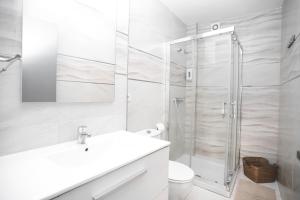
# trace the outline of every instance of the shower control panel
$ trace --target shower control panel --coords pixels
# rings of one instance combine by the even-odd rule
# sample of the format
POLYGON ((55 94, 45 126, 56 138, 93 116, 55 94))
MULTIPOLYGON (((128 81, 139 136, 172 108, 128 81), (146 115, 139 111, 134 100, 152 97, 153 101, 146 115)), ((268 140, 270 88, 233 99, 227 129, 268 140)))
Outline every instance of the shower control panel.
POLYGON ((192 81, 193 73, 193 69, 187 69, 186 72, 186 80, 188 81, 192 81))
POLYGON ((297 151, 297 158, 300 162, 300 151, 297 151))

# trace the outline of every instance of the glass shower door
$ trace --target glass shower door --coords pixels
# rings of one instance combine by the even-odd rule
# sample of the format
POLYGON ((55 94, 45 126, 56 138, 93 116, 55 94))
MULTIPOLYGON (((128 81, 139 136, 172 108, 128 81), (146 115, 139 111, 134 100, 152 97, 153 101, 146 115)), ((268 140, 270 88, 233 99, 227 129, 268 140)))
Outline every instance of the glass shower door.
POLYGON ((200 37, 180 40, 170 46, 170 63, 168 91, 169 91, 169 113, 168 121, 169 129, 168 135, 171 142, 170 155, 170 159, 181 162, 191 167, 195 173, 194 184, 204 188, 226 196, 230 196, 239 165, 240 139, 240 132, 241 78, 242 50, 234 33, 229 31, 221 34, 200 37), (191 73, 191 78, 186 74, 191 73))
POLYGON ((241 82, 241 62, 242 56, 241 52, 242 52, 236 37, 235 35, 232 35, 232 49, 231 54, 232 62, 231 73, 230 105, 230 112, 229 117, 230 119, 231 129, 228 135, 227 142, 227 162, 226 160, 227 169, 225 172, 225 177, 226 177, 225 181, 226 185, 230 186, 234 176, 235 176, 238 169, 239 164, 240 148, 240 131, 241 107, 240 109, 241 101, 241 86, 240 88, 241 82))
POLYGON ((242 71, 242 50, 240 45, 235 35, 232 35, 232 57, 231 88, 231 92, 230 96, 231 108, 230 120, 232 125, 230 134, 228 138, 227 159, 226 182, 229 187, 234 177, 236 174, 239 166, 240 160, 240 147, 241 125, 241 103, 242 99, 241 97, 242 91, 241 93, 242 71))
POLYGON ((197 75, 196 108, 195 144, 193 154, 191 158, 191 166, 199 180, 218 186, 224 187, 224 182, 227 175, 226 171, 227 167, 226 163, 227 159, 227 143, 231 130, 230 112, 231 110, 230 104, 231 84, 231 66, 232 62, 231 47, 231 34, 224 34, 197 40, 197 75))
POLYGON ((173 160, 178 161, 187 165, 190 165, 190 157, 192 149, 193 137, 193 131, 194 109, 193 91, 192 83, 194 78, 191 74, 191 80, 187 79, 186 76, 187 70, 191 73, 193 72, 194 64, 193 60, 194 54, 193 48, 194 42, 193 40, 188 40, 190 41, 177 43, 170 46, 169 83, 169 117, 168 123, 169 141, 171 142, 170 151, 170 159, 173 160))

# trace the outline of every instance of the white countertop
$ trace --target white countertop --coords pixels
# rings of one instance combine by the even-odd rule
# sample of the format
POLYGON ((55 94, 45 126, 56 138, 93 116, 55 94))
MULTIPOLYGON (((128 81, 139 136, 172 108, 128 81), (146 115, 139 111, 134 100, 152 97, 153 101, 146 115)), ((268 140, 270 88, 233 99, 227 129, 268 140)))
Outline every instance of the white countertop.
POLYGON ((49 199, 53 198, 92 180, 100 177, 110 172, 135 161, 165 147, 169 146, 169 142, 142 136, 124 131, 111 133, 92 137, 87 139, 88 143, 86 146, 78 144, 74 141, 64 143, 51 146, 18 153, 0 157, 0 200, 26 200, 49 199), (63 154, 73 149, 77 150, 87 148, 97 148, 104 145, 100 151, 95 152, 101 154, 99 160, 92 159, 88 160, 83 157, 84 153, 75 157, 74 162, 69 163, 64 161, 63 157, 70 154, 63 154), (59 155, 58 159, 55 158, 59 155))

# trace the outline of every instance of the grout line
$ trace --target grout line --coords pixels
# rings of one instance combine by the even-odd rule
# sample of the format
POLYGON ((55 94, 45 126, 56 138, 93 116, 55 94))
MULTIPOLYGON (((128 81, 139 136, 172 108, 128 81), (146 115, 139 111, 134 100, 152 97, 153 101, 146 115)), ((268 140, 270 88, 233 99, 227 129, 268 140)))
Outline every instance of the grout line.
POLYGON ((56 81, 65 82, 69 82, 82 83, 89 84, 104 85, 116 85, 113 83, 102 83, 90 82, 78 81, 64 80, 58 80, 56 81))
POLYGON ((156 81, 152 81, 140 79, 137 79, 128 77, 128 80, 137 81, 150 83, 154 83, 164 85, 164 83, 156 81))
POLYGON ((299 78, 300 78, 300 74, 288 80, 283 81, 283 82, 279 85, 282 86, 290 82, 299 78))
POLYGON ((162 61, 163 63, 163 58, 160 57, 147 52, 136 48, 132 46, 131 47, 129 43, 128 45, 129 49, 132 49, 141 52, 139 53, 143 53, 154 57, 162 61))
POLYGON ((128 34, 125 33, 118 30, 116 30, 116 32, 124 36, 127 36, 128 38, 128 34))
POLYGON ((136 81, 143 82, 152 83, 157 84, 164 85, 164 83, 152 81, 144 80, 129 78, 128 76, 128 80, 136 81))
POLYGON ((279 87, 282 85, 256 85, 258 86, 250 85, 243 85, 240 87, 245 88, 255 88, 270 87, 279 87))
POLYGON ((116 66, 116 64, 107 62, 100 61, 91 59, 88 59, 80 57, 68 55, 60 53, 56 54, 62 56, 63 56, 71 58, 79 59, 87 61, 101 63, 109 65, 116 66))
POLYGON ((127 74, 125 73, 115 72, 115 75, 120 75, 127 76, 127 74))
POLYGON ((175 65, 181 68, 187 69, 186 68, 188 67, 184 67, 186 66, 180 64, 173 61, 170 61, 170 63, 175 65))
POLYGON ((131 19, 130 21, 131 13, 131 1, 129 0, 128 3, 128 13, 127 18, 128 16, 127 27, 127 36, 126 53, 126 60, 127 64, 126 71, 126 105, 125 122, 125 130, 128 131, 129 121, 129 94, 130 96, 129 89, 129 61, 130 57, 129 53, 130 49, 129 47, 130 41, 130 33, 131 19))
POLYGON ((183 85, 171 84, 171 83, 168 85, 175 87, 179 87, 186 88, 188 86, 183 85))

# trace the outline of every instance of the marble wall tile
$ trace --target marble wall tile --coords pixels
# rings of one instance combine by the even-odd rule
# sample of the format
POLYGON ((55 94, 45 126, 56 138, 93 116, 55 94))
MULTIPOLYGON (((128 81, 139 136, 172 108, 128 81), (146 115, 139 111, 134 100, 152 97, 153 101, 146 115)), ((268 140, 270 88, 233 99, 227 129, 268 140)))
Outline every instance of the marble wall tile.
POLYGON ((164 57, 163 43, 185 36, 186 29, 185 28, 185 24, 178 19, 167 7, 158 0, 130 0, 130 22, 129 33, 130 37, 129 40, 130 46, 144 51, 162 58, 164 57))
POLYGON ((95 134, 100 134, 108 132, 115 131, 126 128, 126 119, 127 79, 125 75, 116 75, 116 79, 115 98, 113 102, 107 103, 21 103, 21 67, 17 61, 9 70, 1 75, 0 97, 1 95, 0 106, 1 111, 0 116, 0 155, 4 155, 30 149, 49 145, 71 140, 76 138, 76 128, 80 125, 88 125, 91 129, 91 133, 95 134))
POLYGON ((118 31, 127 35, 128 35, 129 21, 129 16, 130 4, 130 0, 117 0, 117 31, 118 31))
POLYGON ((198 33, 198 27, 197 29, 198 25, 199 24, 194 24, 190 25, 187 25, 186 32, 187 37, 189 35, 193 35, 198 33))
POLYGON ((299 128, 299 117, 297 116, 298 112, 296 98, 297 93, 298 93, 295 89, 296 83, 300 83, 298 79, 288 83, 281 86, 280 97, 280 106, 279 125, 280 125, 279 129, 280 133, 279 138, 278 161, 280 166, 279 173, 279 180, 281 184, 287 188, 292 189, 293 183, 293 166, 295 157, 295 145, 294 141, 297 133, 295 133, 299 128))
POLYGON ((21 97, 21 86, 20 88, 21 80, 21 66, 19 62, 20 61, 13 63, 10 67, 5 73, 1 73, 0 77, 0 91, 1 97, 0 104, 1 110, 0 115, 10 115, 10 113, 15 111, 19 109, 20 105, 21 97))
POLYGON ((195 138, 195 125, 196 103, 196 94, 197 88, 195 87, 186 86, 185 97, 185 121, 184 125, 185 133, 185 145, 186 152, 190 152, 194 151, 193 146, 190 145, 192 140, 193 142, 195 138))
POLYGON ((163 83, 164 77, 164 65, 163 60, 155 56, 153 56, 149 54, 135 49, 131 48, 129 49, 128 72, 128 78, 131 79, 141 80, 154 82, 163 83))
POLYGON ((188 53, 192 51, 188 49, 188 45, 189 46, 191 45, 191 41, 187 41, 189 42, 184 42, 170 45, 170 61, 174 63, 182 66, 186 66, 187 59, 188 57, 188 53))
POLYGON ((58 126, 53 124, 58 124, 58 120, 56 120, 56 123, 51 121, 43 122, 39 124, 19 126, 14 126, 7 128, 1 126, 1 136, 0 134, 1 139, 0 156, 5 155, 11 153, 27 150, 28 148, 32 149, 33 148, 37 148, 42 146, 46 146, 56 144, 58 139, 58 126))
POLYGON ((300 149, 300 136, 299 132, 300 128, 300 104, 299 102, 300 94, 299 90, 300 80, 299 78, 288 82, 281 87, 280 100, 280 127, 279 148, 278 153, 279 175, 279 180, 282 197, 284 199, 298 199, 299 197, 299 161, 296 157, 296 151, 300 149))
MULTIPOLYGON (((280 80, 281 78, 281 83, 283 83, 292 79, 300 75, 300 43, 298 39, 294 44, 288 51, 284 51, 284 55, 282 56, 281 65, 281 75, 280 80)), ((283 48, 285 49, 285 45, 283 48)))
POLYGON ((198 86, 213 86, 226 87, 230 82, 231 52, 231 37, 227 35, 223 35, 221 36, 208 38, 203 40, 198 40, 197 45, 198 50, 197 52, 198 56, 197 83, 198 86))
POLYGON ((116 73, 121 74, 127 74, 128 64, 128 36, 119 32, 117 32, 116 39, 116 73))
POLYGON ((300 3, 299 1, 291 0, 286 0, 283 5, 282 10, 282 42, 281 55, 282 53, 281 62, 281 83, 290 80, 300 74, 299 64, 300 60, 299 56, 300 54, 300 47, 299 38, 289 50, 287 47, 288 43, 292 35, 294 34, 296 35, 300 33, 300 3))
POLYGON ((128 118, 127 127, 129 131, 136 131, 149 128, 155 128, 155 125, 160 122, 163 122, 163 110, 164 100, 163 102, 164 85, 159 83, 155 83, 133 80, 128 80, 128 90, 129 88, 128 95, 128 118))
POLYGON ((226 140, 228 132, 227 126, 228 122, 228 118, 226 116, 224 119, 222 114, 224 102, 227 102, 228 96, 228 89, 221 87, 198 87, 197 92, 197 103, 196 108, 197 112, 196 119, 196 142, 195 153, 200 155, 212 157, 217 158, 224 158, 226 140))
POLYGON ((170 105, 169 121, 168 138, 171 143, 170 158, 173 160, 175 160, 181 156, 185 153, 185 115, 186 117, 185 108, 185 86, 172 86, 171 84, 170 88, 170 92, 169 107, 170 105), (175 102, 175 98, 178 98, 177 102, 175 102))
MULTIPOLYGON (((293 178, 294 183, 293 187, 294 191, 293 196, 294 199, 299 199, 300 197, 300 161, 298 160, 295 161, 294 170, 294 180, 293 178)), ((296 139, 296 141, 300 141, 300 140, 299 133, 296 139)), ((300 145, 298 142, 297 146, 297 150, 299 150, 300 149, 300 145)))
POLYGON ((186 85, 186 68, 183 66, 173 63, 171 63, 170 68, 170 83, 171 85, 184 86, 186 85))
POLYGON ((212 37, 208 38, 199 40, 197 42, 197 47, 198 67, 204 67, 208 65, 225 62, 229 62, 231 59, 231 36, 229 35, 220 35, 222 36, 212 37))
POLYGON ((273 80, 279 80, 280 78, 279 79, 280 74, 278 72, 280 68, 280 63, 277 63, 279 62, 275 60, 273 61, 262 63, 260 63, 256 61, 251 62, 250 64, 246 63, 243 64, 243 80, 244 78, 243 85, 245 86, 249 86, 253 85, 253 83, 258 86, 264 86, 267 82, 267 86, 273 84, 277 86, 278 82, 273 80), (247 74, 251 74, 252 75, 247 75, 247 74))
MULTIPOLYGON (((220 20, 222 27, 235 26, 236 32, 244 50, 243 61, 243 85, 252 86, 266 86, 279 85, 280 83, 279 76, 280 78, 280 56, 281 34, 281 8, 277 9, 233 19, 224 20, 220 20)), ((198 33, 209 31, 211 26, 207 25, 205 26, 198 26, 198 33)))
POLYGON ((59 103, 68 103, 68 102, 72 103, 76 102, 80 103, 80 102, 84 103, 93 102, 109 102, 113 101, 114 97, 114 90, 115 86, 114 84, 110 84, 88 83, 84 82, 68 81, 57 81, 56 84, 56 101, 59 103))
POLYGON ((272 162, 276 162, 278 137, 278 126, 279 104, 279 87, 276 86, 272 87, 247 87, 243 88, 242 100, 242 104, 241 139, 241 150, 242 156, 260 155, 266 157, 272 162))
POLYGON ((21 52, 21 26, 22 22, 21 11, 21 1, 17 0, 2 0, 0 3, 0 55, 9 56, 13 56, 16 54, 20 54, 21 52))
POLYGON ((87 60, 78 58, 61 55, 58 55, 57 60, 57 81, 65 81, 80 82, 87 83, 108 84, 114 84, 115 65, 87 60))
POLYGON ((300 34, 300 1, 294 0, 287 0, 283 2, 282 13, 283 17, 282 26, 281 69, 280 79, 281 77, 280 104, 279 127, 279 145, 278 154, 279 176, 279 187, 282 200, 294 200, 300 198, 300 161, 296 159, 296 151, 300 149, 300 136, 299 132, 300 128, 300 100, 299 102, 300 94, 299 90, 300 82, 299 74, 300 54, 299 38, 290 49, 286 48, 292 34, 300 34))
POLYGON ((108 102, 113 101, 114 97, 115 79, 115 65, 87 60, 83 59, 66 56, 62 55, 58 55, 57 60, 56 100, 61 103, 64 102, 108 102))
POLYGON ((230 82, 230 69, 231 63, 227 62, 228 63, 223 63, 210 65, 206 65, 205 67, 198 68, 197 73, 198 74, 197 79, 197 85, 202 87, 205 86, 215 86, 224 87, 229 86, 230 82))

